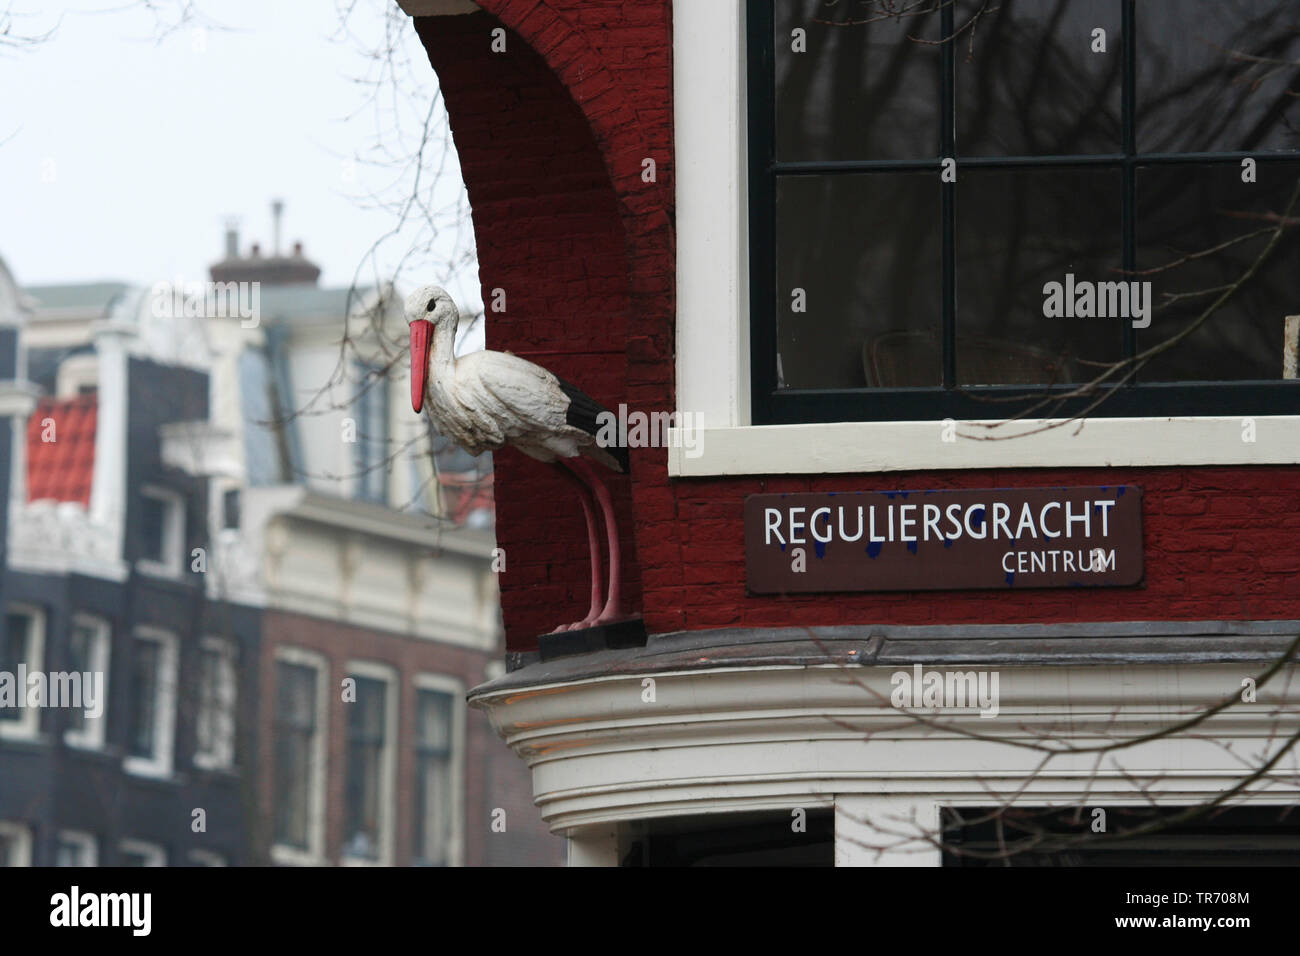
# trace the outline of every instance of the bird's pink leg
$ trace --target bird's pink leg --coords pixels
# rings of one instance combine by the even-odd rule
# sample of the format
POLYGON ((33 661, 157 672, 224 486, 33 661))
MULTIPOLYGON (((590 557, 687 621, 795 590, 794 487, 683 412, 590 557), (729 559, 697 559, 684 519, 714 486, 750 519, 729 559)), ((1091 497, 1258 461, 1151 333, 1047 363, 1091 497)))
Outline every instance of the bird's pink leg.
POLYGON ((557 461, 557 470, 578 487, 580 501, 586 522, 591 568, 591 597, 589 611, 582 621, 557 627, 552 633, 585 628, 593 624, 602 610, 601 601, 602 596, 600 575, 601 569, 601 561, 591 491, 585 481, 570 469, 560 466, 557 461))
POLYGON ((578 458, 562 460, 591 487, 602 510, 607 537, 609 556, 609 587, 604 607, 596 618, 594 623, 607 623, 620 620, 624 617, 621 605, 621 564, 618 531, 611 498, 607 487, 585 460, 578 458))

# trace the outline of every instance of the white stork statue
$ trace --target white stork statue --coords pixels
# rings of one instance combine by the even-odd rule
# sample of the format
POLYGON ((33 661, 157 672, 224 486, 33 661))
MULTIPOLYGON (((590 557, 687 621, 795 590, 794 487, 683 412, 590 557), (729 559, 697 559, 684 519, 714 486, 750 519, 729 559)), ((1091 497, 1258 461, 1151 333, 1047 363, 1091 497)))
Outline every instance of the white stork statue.
POLYGON ((536 460, 552 464, 578 485, 586 523, 591 560, 591 603, 587 615, 580 621, 555 630, 574 630, 624 619, 620 599, 620 551, 611 494, 583 456, 621 473, 628 473, 627 449, 597 444, 598 416, 607 410, 584 393, 545 369, 513 354, 483 350, 456 359, 453 348, 460 313, 446 290, 429 284, 411 293, 404 302, 410 337, 412 406, 418 414, 428 398, 430 419, 441 433, 474 456, 509 444, 536 460), (593 492, 603 517, 609 555, 609 587, 602 604, 599 540, 592 500, 593 492))

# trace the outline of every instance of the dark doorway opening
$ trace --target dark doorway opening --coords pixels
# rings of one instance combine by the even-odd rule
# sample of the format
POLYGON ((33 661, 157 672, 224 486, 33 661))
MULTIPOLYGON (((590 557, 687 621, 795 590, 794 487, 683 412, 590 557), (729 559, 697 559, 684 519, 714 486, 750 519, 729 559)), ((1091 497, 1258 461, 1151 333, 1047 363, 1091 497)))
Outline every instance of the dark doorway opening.
POLYGON ((620 865, 626 867, 825 867, 834 866, 834 818, 831 809, 808 809, 801 817, 790 811, 763 813, 717 814, 643 821, 630 825, 623 843, 620 865))

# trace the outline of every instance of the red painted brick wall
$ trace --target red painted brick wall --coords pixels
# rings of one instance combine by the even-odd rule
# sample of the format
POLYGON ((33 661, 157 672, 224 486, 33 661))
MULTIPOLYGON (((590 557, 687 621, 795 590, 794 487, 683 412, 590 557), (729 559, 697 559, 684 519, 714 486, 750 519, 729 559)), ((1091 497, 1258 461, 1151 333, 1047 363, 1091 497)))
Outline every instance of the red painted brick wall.
MULTIPOLYGON (((665 88, 660 88, 645 116, 657 126, 658 138, 642 142, 611 171, 589 122, 592 112, 639 138, 639 113, 630 108, 601 64, 606 57, 580 43, 578 29, 539 5, 532 6, 519 25, 538 47, 536 51, 519 33, 507 32, 505 52, 492 52, 492 31, 503 25, 487 13, 416 20, 440 79, 473 210, 484 302, 492 303, 496 288, 506 292, 505 312, 488 312, 487 347, 522 354, 577 385, 614 412, 622 402, 669 408, 668 384, 656 367, 654 394, 630 386, 629 368, 637 360, 628 342, 649 342, 643 323, 657 328, 661 350, 667 350, 672 283, 671 258, 665 249, 664 172, 658 169, 658 184, 641 181, 642 157, 668 161, 671 124, 665 88), (643 253, 645 242, 626 230, 645 231, 644 216, 621 209, 615 183, 652 193, 659 213, 656 253, 643 253), (566 64, 587 110, 585 114, 538 50, 566 64), (644 267, 635 271, 630 264, 644 254, 644 267)), ((587 542, 581 509, 569 483, 547 467, 508 449, 496 455, 497 537, 507 556, 501 582, 508 646, 517 651, 535 646, 535 635, 584 616, 589 598, 587 542)), ((625 598, 631 608, 641 601, 629 480, 608 474, 621 526, 625 598)), ((645 3, 619 35, 617 46, 644 44, 662 52, 648 59, 666 64, 664 12, 657 11, 658 27, 646 26, 645 3)), ((597 24, 613 9, 610 4, 582 4, 576 20, 597 24)), ((647 58, 630 55, 622 69, 640 69, 647 58)), ((633 476, 653 465, 634 453, 633 476)))
MULTIPOLYGON (((1300 618, 1300 468, 1055 469, 781 478, 668 481, 663 450, 634 450, 630 510, 637 551, 627 582, 642 591, 644 616, 651 632, 736 625, 981 623, 1172 619, 1300 618), (764 491, 853 490, 1000 487, 1124 483, 1145 486, 1147 587, 1140 589, 837 595, 784 599, 745 596, 741 507, 744 495, 764 491)), ((495 286, 509 290, 510 313, 488 316, 488 346, 531 355, 605 402, 650 411, 674 408, 671 51, 670 4, 665 0, 479 0, 488 13, 416 21, 444 89, 473 211, 485 297, 495 286), (490 53, 491 29, 508 27, 507 54, 490 53), (642 159, 656 160, 656 183, 641 180, 642 159)), ((545 470, 506 452, 499 457, 498 534, 510 560, 501 582, 510 650, 532 649, 537 633, 585 606, 585 551, 577 505, 545 470)))

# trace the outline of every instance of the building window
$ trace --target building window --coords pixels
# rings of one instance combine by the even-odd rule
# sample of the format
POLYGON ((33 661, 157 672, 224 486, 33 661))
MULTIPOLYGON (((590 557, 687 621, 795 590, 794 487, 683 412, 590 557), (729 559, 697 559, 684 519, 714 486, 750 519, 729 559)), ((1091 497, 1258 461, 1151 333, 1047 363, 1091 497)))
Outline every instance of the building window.
POLYGON ((347 730, 344 824, 342 855, 349 861, 391 863, 391 839, 393 827, 394 779, 394 741, 396 725, 396 700, 394 675, 388 668, 361 662, 349 663, 349 675, 355 682, 355 700, 345 699, 347 730))
POLYGON ((1300 821, 1296 821, 1293 805, 1219 807, 1190 821, 1177 820, 1186 807, 1141 805, 1108 807, 1109 832, 1082 838, 1073 810, 1024 806, 946 807, 941 810, 943 867, 1219 867, 1250 866, 1293 867, 1300 864, 1300 821))
POLYGON ((364 364, 357 364, 358 389, 354 402, 356 421, 356 466, 357 498, 384 506, 388 503, 387 480, 389 469, 389 396, 388 381, 383 369, 372 368, 364 364))
POLYGON ((456 806, 453 717, 456 697, 448 691, 427 687, 416 687, 416 709, 414 817, 415 862, 424 865, 444 866, 451 863, 456 806))
POLYGON ((224 491, 222 498, 222 530, 239 530, 241 522, 241 496, 240 489, 236 488, 224 491))
POLYGON ((179 577, 184 563, 185 529, 184 499, 174 492, 158 488, 144 488, 140 496, 140 556, 137 567, 146 573, 170 577, 179 577))
POLYGON ((328 670, 322 657, 292 648, 282 648, 277 653, 274 728, 274 835, 273 858, 282 863, 314 863, 323 860, 325 683, 328 670))
POLYGON ((55 866, 64 867, 95 867, 98 861, 98 842, 92 834, 80 831, 64 830, 57 833, 55 844, 55 866))
POLYGON ((200 646, 199 657, 198 711, 196 722, 196 747, 194 761, 196 766, 207 769, 230 769, 234 763, 237 696, 237 648, 233 642, 217 638, 205 638, 200 646))
POLYGON ((1036 417, 1296 414, 1300 409, 1300 382, 1284 380, 1285 316, 1297 310, 1290 282, 1300 230, 1290 230, 1210 320, 1191 330, 1199 313, 1257 262, 1300 182, 1300 102, 1292 92, 1300 46, 1293 5, 1279 0, 1227 5, 1208 0, 1171 4, 1078 0, 992 5, 976 0, 906 4, 907 16, 885 15, 876 0, 844 5, 817 0, 759 0, 749 6, 749 188, 752 411, 756 424, 855 420, 1002 419, 1024 411, 1036 417), (1062 398, 1072 388, 1186 330, 1187 338, 1125 377, 1131 365, 1111 377, 1109 397, 1062 398), (1106 52, 1093 52, 1095 29, 1106 31, 1106 52), (955 160, 955 178, 943 176, 946 159, 955 160))
POLYGON ((28 867, 32 865, 31 856, 31 831, 29 827, 8 821, 0 821, 0 867, 28 867))
POLYGON ((132 645, 131 674, 131 692, 128 715, 128 755, 124 764, 126 770, 139 775, 165 777, 172 773, 176 699, 177 659, 176 638, 168 633, 151 629, 141 629, 136 635, 132 645))
POLYGON ((8 675, 14 691, 14 700, 0 699, 0 738, 19 739, 35 739, 40 732, 40 708, 26 706, 27 686, 19 680, 20 668, 25 675, 43 669, 45 616, 42 610, 29 605, 11 605, 6 614, 4 634, 0 636, 0 674, 8 675))
POLYGON ((165 849, 161 846, 150 842, 130 839, 120 841, 118 854, 119 866, 126 867, 163 867, 167 865, 167 857, 165 849))
POLYGON ((67 667, 70 672, 80 674, 84 706, 74 707, 68 712, 63 739, 68 745, 88 749, 100 749, 104 745, 107 684, 111 641, 111 630, 107 621, 97 618, 79 615, 74 617, 69 633, 67 667), (87 695, 97 691, 102 699, 91 701, 87 695), (92 709, 98 712, 96 716, 91 716, 86 712, 92 709))

